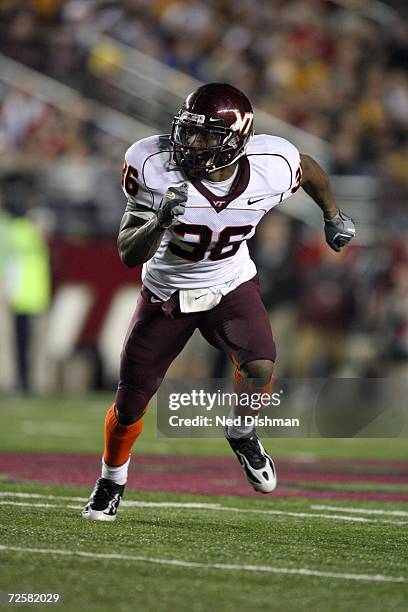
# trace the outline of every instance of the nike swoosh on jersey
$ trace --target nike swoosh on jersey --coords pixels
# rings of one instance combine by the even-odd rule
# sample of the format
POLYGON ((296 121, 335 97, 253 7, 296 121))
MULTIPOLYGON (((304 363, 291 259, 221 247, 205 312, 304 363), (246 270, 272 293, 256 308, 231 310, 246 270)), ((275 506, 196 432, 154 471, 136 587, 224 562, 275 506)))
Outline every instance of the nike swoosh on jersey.
POLYGON ((250 205, 254 204, 267 198, 265 197, 263 197, 258 199, 252 200, 254 199, 249 198, 247 204, 250 205))

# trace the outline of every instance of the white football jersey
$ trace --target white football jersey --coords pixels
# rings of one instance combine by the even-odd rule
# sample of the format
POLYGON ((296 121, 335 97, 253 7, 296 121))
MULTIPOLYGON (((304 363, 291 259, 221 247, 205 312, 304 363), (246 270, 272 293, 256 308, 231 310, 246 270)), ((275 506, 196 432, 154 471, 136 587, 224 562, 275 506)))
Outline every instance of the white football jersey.
POLYGON ((154 256, 143 265, 142 278, 145 285, 160 298, 166 300, 178 289, 215 288, 225 293, 256 275, 256 268, 248 253, 247 241, 254 235, 257 224, 267 212, 294 193, 300 185, 301 179, 300 155, 297 149, 285 139, 268 135, 254 135, 246 147, 246 155, 239 159, 237 171, 233 177, 220 183, 191 178, 187 181, 186 176, 171 160, 171 148, 168 136, 152 136, 136 142, 126 151, 122 186, 128 200, 127 211, 147 219, 157 210, 164 194, 170 186, 177 187, 188 181, 188 199, 184 214, 178 218, 175 224, 165 231, 160 245, 154 256))

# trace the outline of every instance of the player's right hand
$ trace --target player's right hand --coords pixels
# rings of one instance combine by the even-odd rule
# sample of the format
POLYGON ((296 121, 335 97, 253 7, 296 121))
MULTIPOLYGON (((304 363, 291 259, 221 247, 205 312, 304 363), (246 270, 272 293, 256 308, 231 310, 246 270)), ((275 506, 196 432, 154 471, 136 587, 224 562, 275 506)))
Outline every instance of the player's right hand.
POLYGON ((186 204, 188 197, 188 183, 184 183, 179 187, 169 187, 162 199, 157 213, 158 223, 160 228, 166 229, 170 227, 174 224, 178 217, 184 214, 186 204))
POLYGON ((355 227, 353 219, 341 211, 339 210, 335 216, 329 220, 324 218, 325 226, 325 232, 326 240, 330 247, 337 252, 340 252, 341 248, 350 242, 355 235, 355 227))

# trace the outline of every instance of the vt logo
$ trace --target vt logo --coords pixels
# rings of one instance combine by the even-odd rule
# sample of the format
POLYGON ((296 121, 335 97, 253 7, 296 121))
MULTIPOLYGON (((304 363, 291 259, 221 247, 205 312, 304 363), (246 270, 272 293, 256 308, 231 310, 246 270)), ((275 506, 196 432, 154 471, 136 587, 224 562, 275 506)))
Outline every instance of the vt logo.
POLYGON ((253 122, 253 112, 246 112, 243 114, 237 109, 225 109, 225 110, 217 112, 234 113, 237 120, 229 127, 238 133, 243 136, 245 136, 249 133, 252 128, 253 122))

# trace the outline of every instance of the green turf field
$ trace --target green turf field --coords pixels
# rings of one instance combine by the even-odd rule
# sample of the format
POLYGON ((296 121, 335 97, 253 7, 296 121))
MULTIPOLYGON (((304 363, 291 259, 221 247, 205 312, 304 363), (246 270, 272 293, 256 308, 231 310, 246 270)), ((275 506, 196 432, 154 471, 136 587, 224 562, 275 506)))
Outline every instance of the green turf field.
MULTIPOLYGON (((190 498, 190 502, 220 505, 222 509, 170 507, 123 507, 120 517, 115 524, 86 523, 79 517, 80 501, 63 497, 86 497, 85 489, 8 485, 6 491, 28 491, 40 494, 38 498, 7 497, 9 501, 32 504, 26 506, 4 505, 2 511, 1 542, 21 551, 6 549, 1 552, 4 561, 0 581, 0 590, 23 592, 57 592, 63 595, 65 610, 209 610, 344 610, 405 610, 408 594, 408 584, 383 581, 407 576, 406 521, 387 515, 358 515, 374 522, 351 522, 339 519, 314 517, 309 503, 279 501, 275 508, 283 513, 277 515, 252 512, 263 508, 262 499, 256 502, 226 498, 190 498), (57 497, 50 499, 41 496, 43 492, 57 497), (101 558, 101 555, 117 555, 117 558, 101 558), (238 513, 237 508, 250 511, 238 513), (305 569, 312 574, 301 575, 305 569)), ((183 503, 173 495, 145 495, 130 494, 125 501, 183 503)))
MULTIPOLYGON (((113 399, 113 395, 95 395, 90 397, 64 398, 8 399, 0 398, 0 450, 25 451, 41 451, 81 453, 86 452, 101 452, 103 443, 103 423, 106 411, 113 399)), ((268 445, 278 457, 301 457, 380 458, 408 460, 408 443, 406 438, 380 439, 290 439, 277 439, 268 445)), ((223 439, 171 439, 157 436, 155 406, 154 402, 145 417, 143 434, 137 442, 137 453, 167 453, 174 454, 225 455, 230 456, 231 452, 223 439)))
MULTIPOLYGON (((89 488, 16 481, 3 474, 0 484, 0 592, 61 593, 62 605, 54 606, 64 610, 127 611, 254 611, 405 611, 408 606, 408 509, 403 502, 358 501, 326 499, 255 497, 247 498, 152 492, 127 492, 116 523, 88 523, 81 518, 80 510, 89 492, 89 488)), ((93 453, 101 451, 102 421, 110 398, 96 396, 88 399, 0 400, 0 451, 93 453)), ((285 440, 268 441, 268 447, 277 457, 366 458, 407 461, 407 440, 285 440)), ((146 420, 146 429, 138 444, 138 453, 231 455, 224 440, 169 440, 155 437, 155 419, 153 410, 146 420)), ((397 485, 357 483, 327 484, 335 489, 395 490, 397 485)), ((14 607, 32 610, 32 605, 14 607)))

